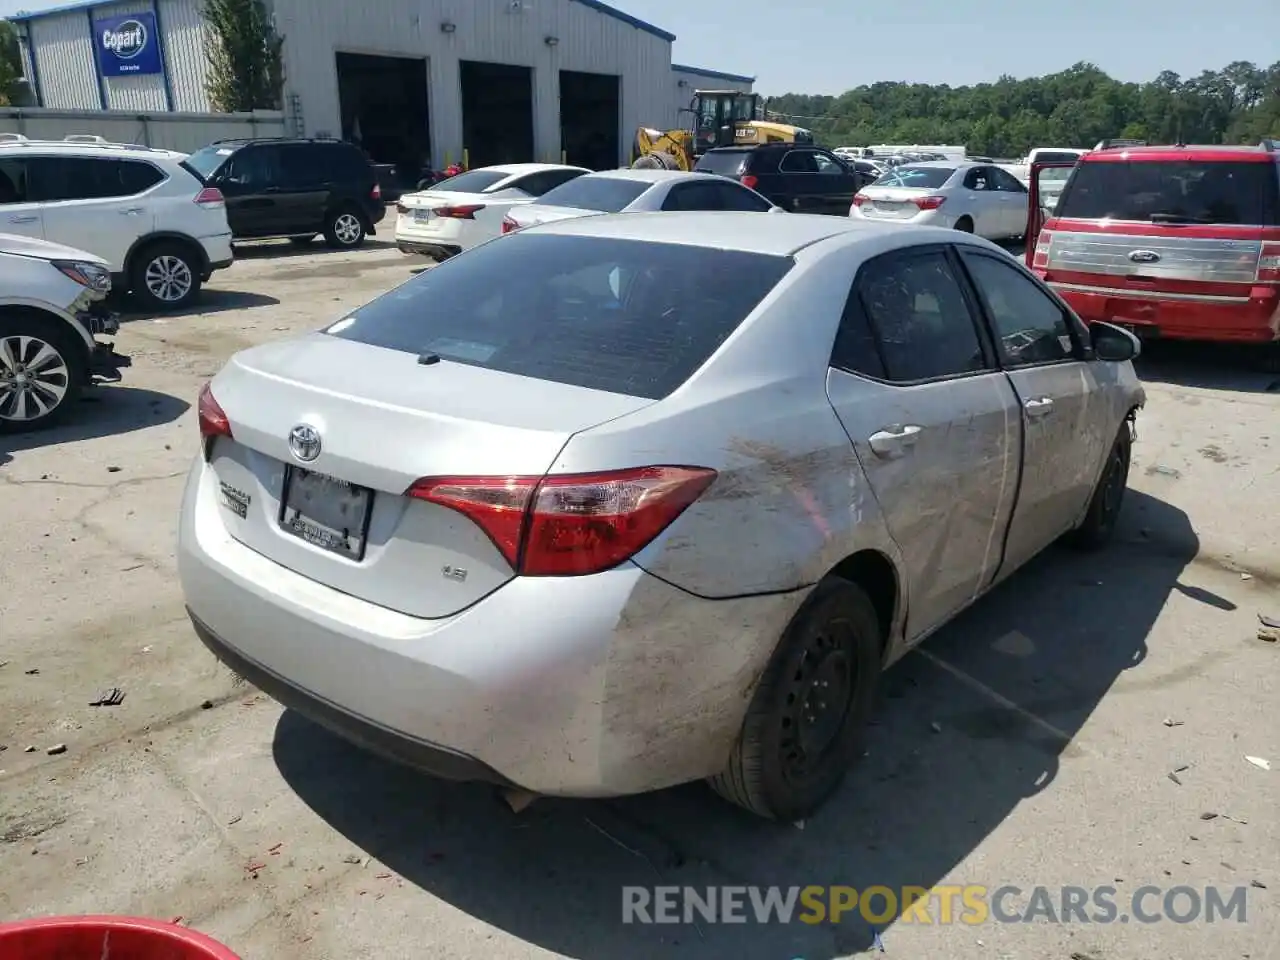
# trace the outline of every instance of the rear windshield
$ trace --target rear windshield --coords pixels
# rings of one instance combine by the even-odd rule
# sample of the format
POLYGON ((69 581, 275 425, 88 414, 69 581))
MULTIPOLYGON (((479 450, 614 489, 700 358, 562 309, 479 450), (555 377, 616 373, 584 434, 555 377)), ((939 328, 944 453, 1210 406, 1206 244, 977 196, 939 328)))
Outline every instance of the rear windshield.
POLYGON ((583 175, 548 191, 538 199, 538 204, 575 208, 610 213, 619 212, 633 202, 642 194, 653 186, 653 182, 632 180, 614 177, 583 175))
POLYGON ((1077 219, 1113 219, 1133 221, 1274 226, 1280 224, 1280 177, 1274 162, 1202 161, 1110 161, 1079 163, 1058 201, 1055 216, 1077 219))
POLYGON ((510 176, 508 173, 484 170, 466 172, 440 182, 430 188, 434 191, 447 191, 467 193, 479 193, 510 176))
POLYGON ((933 189, 940 187, 948 181, 955 172, 955 168, 947 167, 921 167, 902 165, 887 173, 875 182, 875 186, 919 188, 933 189))
POLYGON ((235 148, 227 146, 219 146, 215 144, 201 149, 187 157, 183 164, 195 173, 202 180, 207 181, 231 156, 235 152, 235 148))
POLYGON ((687 380, 740 324, 795 263, 791 258, 674 244, 574 236, 511 234, 473 249, 417 276, 327 328, 326 333, 350 340, 414 354, 436 354, 443 360, 580 387, 657 400, 665 397, 687 380))
POLYGON ((694 169, 698 171, 719 174, 723 176, 735 177, 741 175, 746 166, 749 152, 745 151, 714 151, 704 154, 697 162, 694 169))

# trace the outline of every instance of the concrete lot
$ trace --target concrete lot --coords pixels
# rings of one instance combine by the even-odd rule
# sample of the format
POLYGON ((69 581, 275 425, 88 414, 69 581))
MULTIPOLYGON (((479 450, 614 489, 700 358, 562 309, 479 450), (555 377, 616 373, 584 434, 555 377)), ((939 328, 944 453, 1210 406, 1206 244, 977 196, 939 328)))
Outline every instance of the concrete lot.
POLYGON ((868 755, 834 803, 803 826, 762 824, 717 800, 701 785, 610 803, 539 802, 517 817, 483 787, 440 784, 362 755, 233 680, 195 640, 183 615, 172 551, 181 478, 197 448, 194 401, 199 385, 239 348, 322 325, 407 277, 411 263, 384 243, 349 255, 260 246, 215 280, 199 313, 129 322, 118 339, 135 364, 123 385, 97 390, 66 428, 0 442, 0 855, 0 920, 49 913, 124 912, 175 918, 217 936, 248 960, 478 957, 650 960, 656 957, 837 958, 870 948, 874 930, 852 913, 843 924, 623 926, 622 885, 854 885, 1115 886, 1121 912, 1139 886, 1247 887, 1247 923, 999 924, 894 924, 881 932, 885 954, 929 960, 980 958, 1134 960, 1199 957, 1280 958, 1280 719, 1280 645, 1258 638, 1258 613, 1280 616, 1280 386, 1197 351, 1156 351, 1142 365, 1149 389, 1121 537, 1094 557, 1052 550, 890 672, 868 755), (88 701, 113 686, 127 695, 119 706, 91 708, 88 701), (1270 759, 1273 772, 1246 762, 1246 755, 1270 759))

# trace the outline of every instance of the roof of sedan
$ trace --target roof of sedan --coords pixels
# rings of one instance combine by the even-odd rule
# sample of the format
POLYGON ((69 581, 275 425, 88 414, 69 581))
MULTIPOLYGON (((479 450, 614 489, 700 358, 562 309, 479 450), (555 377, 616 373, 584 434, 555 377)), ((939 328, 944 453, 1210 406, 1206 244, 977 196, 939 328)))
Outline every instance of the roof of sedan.
POLYGON ((719 179, 719 175, 699 171, 689 172, 679 170, 622 168, 612 170, 598 171, 588 175, 594 178, 609 178, 654 183, 683 179, 696 179, 715 178, 719 179))
POLYGON ((530 163, 517 163, 494 165, 475 169, 471 172, 478 172, 482 170, 511 176, 555 170, 570 169, 584 169, 570 165, 555 163, 528 162, 530 163))
MULTIPOLYGON (((900 224, 858 221, 832 216, 784 213, 716 212, 685 212, 633 213, 580 217, 539 225, 536 233, 650 241, 657 243, 673 243, 782 256, 791 255, 810 245, 839 235, 850 234, 866 237, 903 232, 900 224)), ((914 227, 917 236, 930 228, 914 227)))

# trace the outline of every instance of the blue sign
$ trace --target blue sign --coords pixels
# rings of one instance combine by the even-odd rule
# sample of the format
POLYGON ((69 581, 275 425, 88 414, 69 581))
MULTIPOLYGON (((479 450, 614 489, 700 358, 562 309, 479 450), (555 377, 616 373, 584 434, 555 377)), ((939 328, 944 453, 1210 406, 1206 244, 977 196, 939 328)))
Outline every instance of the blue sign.
POLYGON ((102 18, 93 20, 94 40, 102 75, 107 77, 162 74, 164 67, 154 12, 147 12, 102 18))

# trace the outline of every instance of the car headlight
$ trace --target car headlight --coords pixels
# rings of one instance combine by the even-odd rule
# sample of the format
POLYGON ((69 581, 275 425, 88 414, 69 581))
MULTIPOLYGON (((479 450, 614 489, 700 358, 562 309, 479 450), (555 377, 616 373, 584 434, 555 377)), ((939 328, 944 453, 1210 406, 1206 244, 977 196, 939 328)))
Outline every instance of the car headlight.
POLYGON ((53 261, 52 265, 66 276, 81 285, 95 291, 104 292, 109 292, 111 287, 111 275, 109 270, 101 265, 78 261, 53 261))

